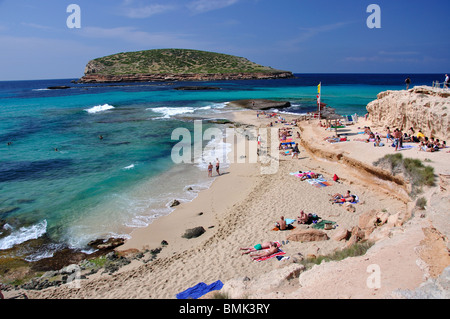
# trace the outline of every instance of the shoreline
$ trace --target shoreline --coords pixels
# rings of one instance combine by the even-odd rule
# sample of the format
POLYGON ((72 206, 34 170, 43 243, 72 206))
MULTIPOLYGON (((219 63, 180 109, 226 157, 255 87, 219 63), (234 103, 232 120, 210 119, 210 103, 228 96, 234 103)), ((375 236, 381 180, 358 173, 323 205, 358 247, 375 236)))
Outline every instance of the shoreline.
MULTIPOLYGON (((320 242, 291 242, 282 247, 292 260, 300 253, 304 256, 329 254, 347 245, 331 238, 341 229, 350 229, 356 225, 361 214, 370 209, 386 210, 390 215, 410 210, 411 201, 406 202, 393 195, 376 180, 371 184, 350 166, 339 161, 343 157, 337 157, 337 161, 306 149, 302 145, 299 160, 281 157, 279 171, 272 175, 261 175, 258 171, 260 164, 232 163, 225 174, 216 178, 210 188, 201 191, 193 201, 181 204, 170 214, 160 218, 145 228, 136 230, 132 237, 115 250, 121 253, 161 247, 162 239, 169 243, 163 247, 156 260, 143 264, 137 261, 123 267, 116 273, 108 275, 97 275, 82 282, 82 289, 68 290, 63 287, 51 288, 44 291, 27 291, 29 298, 147 298, 158 299, 175 298, 175 294, 202 281, 210 283, 219 279, 225 282, 238 278, 248 277, 256 281, 261 276, 289 265, 273 260, 257 263, 240 254, 239 248, 270 240, 285 241, 289 233, 272 231, 274 223, 282 214, 287 218, 296 218, 301 207, 306 213, 314 212, 324 219, 337 221, 340 227, 326 232, 331 239, 320 242), (342 183, 319 189, 288 174, 299 169, 317 170, 329 180, 335 172, 341 177, 342 183), (327 194, 344 191, 349 188, 360 196, 361 202, 353 213, 329 203, 327 194), (206 232, 198 238, 186 239, 181 237, 185 230, 202 225, 206 232)), ((392 284, 374 292, 363 287, 350 293, 346 289, 352 289, 351 280, 341 283, 347 285, 345 289, 339 285, 326 292, 322 291, 324 283, 309 282, 306 289, 295 291, 293 287, 280 288, 278 292, 254 291, 251 298, 320 298, 339 298, 347 296, 351 298, 390 298, 393 289, 414 289, 430 277, 423 268, 417 266, 417 247, 424 239, 423 228, 428 227, 428 220, 415 217, 406 222, 413 224, 412 231, 404 225, 387 230, 393 239, 405 246, 403 256, 392 255, 393 265, 388 274, 392 284), (398 234, 410 234, 414 236, 402 241, 398 234), (407 278, 402 274, 407 271, 407 278)), ((332 154, 343 154, 367 164, 392 150, 386 147, 372 152, 369 144, 353 141, 349 143, 325 144, 321 137, 330 133, 318 127, 316 121, 299 123, 302 129, 294 127, 308 143, 314 142, 332 154)), ((235 121, 265 127, 272 120, 256 117, 256 111, 245 110, 232 113, 235 121)), ((383 264, 385 259, 375 256, 384 252, 381 243, 356 260, 374 259, 383 264)), ((326 273, 326 268, 334 266, 332 262, 305 272, 312 275, 320 269, 326 273)), ((347 258, 340 264, 348 264, 347 268, 351 268, 355 259, 347 258)), ((366 268, 357 268, 360 274, 349 277, 367 276, 366 268)), ((439 168, 437 173, 446 168, 444 163, 436 162, 439 168)), ((389 238, 380 242, 388 246, 389 238)), ((358 127, 371 122, 362 121, 358 127)), ((299 224, 298 228, 310 229, 299 224)), ((391 246, 395 253, 398 246, 391 246)), ((297 118, 287 114, 285 118, 297 118)), ((442 154, 432 154, 442 158, 442 154)), ((321 281, 314 275, 315 281, 321 281)))
MULTIPOLYGON (((116 249, 119 253, 129 250, 142 250, 155 248, 161 245, 162 239, 169 244, 161 251, 160 256, 170 255, 175 253, 171 248, 176 245, 177 250, 183 250, 188 248, 191 243, 197 244, 206 237, 210 237, 215 231, 216 224, 225 213, 227 209, 243 200, 248 194, 257 177, 258 164, 254 163, 237 163, 234 159, 225 170, 221 168, 221 175, 217 176, 215 169, 213 167, 213 177, 214 179, 208 188, 200 191, 192 201, 186 203, 182 203, 173 210, 170 214, 161 217, 155 220, 146 227, 134 230, 124 244, 116 249), (184 230, 202 226, 206 231, 203 235, 198 238, 194 238, 187 241, 182 238, 184 230), (230 183, 239 187, 233 188, 229 187, 230 183)), ((235 122, 237 110, 226 115, 227 119, 235 122)), ((228 160, 236 155, 233 149, 227 156, 228 160)), ((258 124, 253 121, 252 125, 258 124)), ((208 174, 206 171, 201 173, 208 174)))

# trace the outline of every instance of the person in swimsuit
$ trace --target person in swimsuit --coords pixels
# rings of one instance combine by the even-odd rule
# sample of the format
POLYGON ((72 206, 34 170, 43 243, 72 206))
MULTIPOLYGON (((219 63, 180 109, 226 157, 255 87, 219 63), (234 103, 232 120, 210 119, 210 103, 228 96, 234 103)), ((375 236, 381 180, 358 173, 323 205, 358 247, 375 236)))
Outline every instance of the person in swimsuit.
POLYGON ((276 245, 276 243, 275 242, 269 241, 270 242, 265 242, 261 244, 258 244, 253 247, 248 247, 240 248, 240 250, 247 250, 244 252, 242 252, 242 255, 251 253, 252 252, 258 251, 263 249, 267 249, 271 247, 273 243, 274 244, 276 245))
POLYGON ((255 252, 251 253, 250 255, 254 260, 258 259, 262 257, 269 256, 279 251, 279 248, 277 244, 273 242, 272 243, 268 251, 255 252))
POLYGON ((208 177, 212 177, 212 172, 213 164, 212 166, 211 161, 208 166, 208 177))
POLYGON ((220 159, 216 158, 216 171, 218 175, 220 175, 219 168, 220 165, 219 160, 220 159))

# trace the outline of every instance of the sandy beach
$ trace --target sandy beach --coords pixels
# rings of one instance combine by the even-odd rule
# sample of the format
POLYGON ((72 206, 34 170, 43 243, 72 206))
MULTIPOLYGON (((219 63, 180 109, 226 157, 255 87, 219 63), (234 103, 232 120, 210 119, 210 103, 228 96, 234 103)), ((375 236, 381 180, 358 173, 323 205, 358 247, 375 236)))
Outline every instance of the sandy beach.
MULTIPOLYGON (((294 257, 328 255, 347 246, 347 242, 332 239, 338 232, 345 229, 350 230, 358 224, 360 215, 369 210, 382 211, 391 215, 399 213, 407 215, 415 204, 406 197, 407 187, 376 177, 365 169, 380 157, 395 152, 391 146, 374 148, 372 144, 354 140, 364 126, 371 125, 361 117, 357 123, 340 130, 339 134, 347 134, 350 141, 333 144, 324 141, 325 137, 335 134, 319 126, 317 120, 299 122, 299 127, 276 122, 275 127, 292 129, 293 140, 301 145, 299 159, 280 155, 278 170, 273 174, 261 174, 261 163, 233 163, 218 176, 213 172, 214 182, 210 188, 201 192, 192 202, 180 204, 170 215, 160 218, 147 227, 136 230, 125 244, 117 249, 120 255, 163 247, 156 259, 147 263, 135 260, 112 275, 98 273, 82 280, 80 288, 54 287, 39 291, 27 291, 28 298, 85 298, 174 299, 175 295, 200 282, 210 283, 220 280, 224 283, 241 278, 248 278, 255 281, 268 273, 292 266, 294 257), (329 240, 306 242, 286 241, 291 231, 274 231, 275 222, 282 217, 296 220, 300 210, 318 215, 321 219, 335 222, 335 228, 326 231, 329 240), (290 262, 274 258, 260 262, 254 261, 247 255, 242 255, 240 249, 267 241, 285 242, 282 248, 290 258, 290 262), (349 211, 342 205, 329 202, 332 194, 348 191, 359 196, 359 203, 353 205, 355 212, 349 211), (320 173, 331 185, 324 187, 316 187, 291 174, 300 170, 320 173), (197 238, 187 239, 182 237, 186 229, 201 226, 207 231, 197 238), (340 176, 340 184, 332 180, 333 174, 340 176), (166 241, 169 245, 162 246, 161 241, 166 241)), ((254 291, 249 290, 246 296, 230 296, 237 298, 391 298, 393 291, 415 289, 433 275, 440 274, 448 263, 448 254, 439 247, 438 253, 426 260, 419 253, 427 238, 425 229, 433 229, 431 213, 424 218, 415 214, 402 225, 388 229, 389 236, 383 236, 364 256, 348 258, 340 262, 326 262, 302 273, 299 278, 275 289, 254 291), (377 289, 369 289, 366 284, 367 267, 372 264, 378 264, 382 270, 382 286, 377 289)), ((404 156, 430 160, 436 174, 449 174, 447 160, 449 154, 445 152, 425 153, 410 149, 401 151, 404 156)), ((274 119, 256 115, 256 111, 242 110, 230 113, 231 120, 258 128, 266 128, 274 119)), ((294 224, 297 229, 311 229, 311 225, 294 224)), ((286 115, 288 121, 296 116, 286 115)), ((441 234, 447 231, 444 225, 441 234)))

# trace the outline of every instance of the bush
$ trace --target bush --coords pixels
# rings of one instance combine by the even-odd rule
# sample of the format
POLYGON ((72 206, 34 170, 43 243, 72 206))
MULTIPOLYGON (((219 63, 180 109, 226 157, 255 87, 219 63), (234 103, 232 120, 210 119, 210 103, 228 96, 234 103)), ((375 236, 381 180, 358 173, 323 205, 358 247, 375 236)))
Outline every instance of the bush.
POLYGON ((425 198, 423 197, 419 197, 421 198, 417 199, 416 203, 416 207, 417 207, 422 210, 424 210, 426 206, 427 202, 425 198))
POLYGON ((339 261, 343 260, 348 257, 352 257, 361 256, 365 254, 369 248, 373 246, 374 242, 367 241, 363 242, 359 242, 347 248, 337 251, 332 254, 324 256, 320 256, 316 258, 308 258, 300 262, 308 269, 315 265, 319 265, 323 261, 327 262, 330 261, 339 261))
POLYGON ((387 155, 373 163, 374 166, 380 166, 383 168, 390 170, 393 175, 398 174, 403 174, 407 180, 411 183, 412 187, 411 195, 421 192, 421 187, 425 185, 426 186, 435 186, 435 181, 434 168, 430 166, 425 166, 419 159, 403 158, 402 154, 397 153, 387 155))

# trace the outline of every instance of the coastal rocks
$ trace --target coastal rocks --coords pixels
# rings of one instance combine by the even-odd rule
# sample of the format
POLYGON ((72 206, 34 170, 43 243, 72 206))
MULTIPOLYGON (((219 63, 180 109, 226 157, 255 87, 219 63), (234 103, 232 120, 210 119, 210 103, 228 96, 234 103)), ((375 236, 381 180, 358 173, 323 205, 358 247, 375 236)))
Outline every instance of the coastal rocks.
POLYGON ((171 74, 167 73, 143 74, 105 75, 96 73, 96 70, 89 70, 89 74, 85 69, 85 75, 77 82, 82 83, 104 83, 127 82, 156 82, 179 81, 191 81, 195 82, 200 81, 234 80, 244 80, 267 79, 284 79, 293 78, 293 74, 290 72, 279 72, 257 73, 224 73, 202 74, 171 74))
POLYGON ((191 229, 187 229, 183 235, 181 236, 184 238, 185 238, 189 239, 198 237, 202 235, 205 231, 205 229, 201 226, 199 226, 191 229))
POLYGON ((314 229, 298 229, 300 230, 295 230, 290 233, 287 237, 287 240, 291 241, 304 242, 317 241, 321 241, 328 240, 329 239, 328 235, 324 232, 320 230, 314 229))
POLYGON ((347 229, 341 229, 336 232, 336 234, 332 237, 335 241, 339 241, 348 240, 350 238, 351 234, 347 229))
POLYGON ((233 279, 226 282, 220 291, 229 297, 231 299, 239 299, 250 295, 254 297, 257 294, 263 294, 269 292, 286 284, 293 279, 298 278, 301 272, 305 270, 305 266, 300 264, 295 264, 293 263, 283 268, 274 270, 254 279, 246 277, 233 279))
POLYGON ((376 100, 369 103, 366 108, 369 114, 369 118, 375 126, 383 127, 388 126, 392 129, 397 127, 406 130, 413 126, 416 131, 420 129, 426 136, 438 138, 442 140, 448 140, 450 137, 450 92, 435 88, 423 86, 408 90, 396 91, 387 91, 379 93, 376 100))
POLYGON ((89 242, 88 245, 89 246, 95 249, 104 250, 111 250, 115 248, 124 244, 125 240, 126 239, 120 238, 110 238, 106 240, 102 239, 98 239, 94 241, 89 242))
POLYGON ((229 106, 232 106, 244 108, 255 110, 260 110, 279 109, 286 108, 291 106, 290 102, 282 101, 278 101, 259 99, 249 99, 245 100, 239 100, 233 101, 228 103, 229 106))
POLYGON ((446 300, 450 299, 450 265, 444 269, 444 271, 436 278, 429 278, 426 282, 422 283, 419 287, 413 290, 403 290, 399 289, 392 292, 391 297, 397 299, 439 299, 446 300))
POLYGON ((69 86, 50 86, 52 87, 48 87, 46 88, 50 90, 63 89, 68 89, 71 87, 69 86))
POLYGON ((180 205, 181 204, 180 201, 179 201, 175 199, 176 200, 173 200, 171 204, 168 206, 172 207, 175 207, 180 205))

